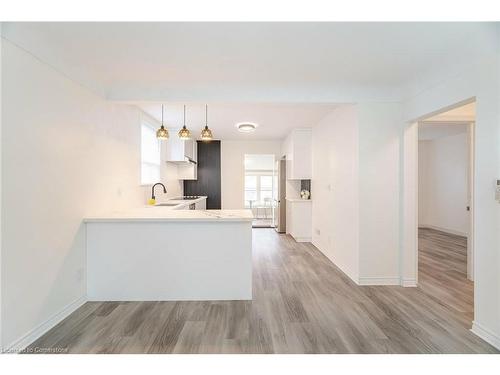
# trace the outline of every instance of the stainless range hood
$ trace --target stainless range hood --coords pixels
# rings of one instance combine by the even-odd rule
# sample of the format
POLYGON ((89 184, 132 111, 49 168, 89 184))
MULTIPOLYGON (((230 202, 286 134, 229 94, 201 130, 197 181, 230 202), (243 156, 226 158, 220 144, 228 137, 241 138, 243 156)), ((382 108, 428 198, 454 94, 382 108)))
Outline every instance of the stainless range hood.
POLYGON ((197 163, 197 162, 189 157, 185 156, 184 159, 185 160, 167 160, 167 163, 180 164, 192 164, 196 165, 197 163))

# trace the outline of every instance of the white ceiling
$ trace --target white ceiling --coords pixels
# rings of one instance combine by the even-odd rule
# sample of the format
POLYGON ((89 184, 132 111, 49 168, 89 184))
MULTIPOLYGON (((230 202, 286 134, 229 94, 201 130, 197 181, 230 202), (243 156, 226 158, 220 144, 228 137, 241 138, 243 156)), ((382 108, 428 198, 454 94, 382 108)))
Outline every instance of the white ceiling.
POLYGON ((470 103, 466 104, 449 110, 435 115, 426 119, 418 125, 418 130, 419 140, 429 140, 454 135, 467 132, 468 122, 473 122, 475 119, 475 113, 476 105, 474 101, 470 103))
MULTIPOLYGON (((336 107, 336 105, 326 104, 274 104, 252 103, 208 103, 208 125, 213 132, 214 138, 219 139, 277 140, 285 137, 292 128, 308 128, 313 126, 317 123, 336 107), (234 125, 240 122, 251 122, 259 124, 254 133, 240 133, 234 125)), ((194 136, 199 137, 201 131, 205 124, 205 104, 197 103, 188 103, 186 109, 186 125, 192 131, 194 136)), ((167 128, 181 128, 183 123, 183 103, 164 103, 164 123, 167 128)), ((138 105, 143 111, 159 121, 161 120, 161 104, 139 103, 138 105)))
POLYGON ((166 104, 166 123, 174 128, 182 125, 182 103, 188 103, 187 125, 197 136, 204 125, 204 103, 209 103, 209 124, 217 139, 282 139, 292 128, 311 127, 333 109, 334 105, 313 103, 348 103, 363 100, 400 100, 404 88, 430 77, 448 75, 465 64, 497 51, 498 29, 496 23, 306 23, 46 23, 2 23, 2 36, 26 50, 72 79, 110 99, 138 105, 156 119, 160 119, 160 101, 166 104), (260 124, 255 133, 243 134, 236 131, 234 124, 243 120, 260 124))
POLYGON ((395 95, 400 87, 439 73, 448 74, 454 69, 486 54, 496 52, 497 29, 494 23, 294 23, 46 23, 3 23, 3 36, 22 47, 77 81, 116 100, 225 101, 231 100, 268 101, 342 102, 339 98, 353 99, 362 92, 368 96, 382 91, 386 95, 395 95))
POLYGON ((435 115, 424 120, 427 121, 442 121, 446 122, 459 121, 475 121, 476 106, 476 102, 472 102, 435 115))

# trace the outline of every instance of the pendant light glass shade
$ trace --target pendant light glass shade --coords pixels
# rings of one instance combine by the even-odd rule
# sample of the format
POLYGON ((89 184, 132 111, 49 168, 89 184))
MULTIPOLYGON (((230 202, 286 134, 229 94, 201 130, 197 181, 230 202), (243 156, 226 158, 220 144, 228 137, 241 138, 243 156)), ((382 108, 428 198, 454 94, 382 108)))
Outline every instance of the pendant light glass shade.
POLYGON ((178 133, 179 138, 182 140, 187 140, 191 139, 191 133, 186 127, 186 107, 184 104, 184 123, 183 127, 178 133))
POLYGON ((206 125, 205 127, 201 133, 201 140, 205 141, 209 141, 213 140, 213 137, 212 132, 206 125))
POLYGON ((179 132, 178 134, 180 139, 183 140, 187 140, 191 139, 191 133, 184 125, 183 127, 179 132))
POLYGON ((163 114, 164 110, 163 109, 163 104, 162 107, 162 114, 161 119, 162 117, 161 126, 157 131, 156 134, 157 139, 162 140, 166 140, 169 138, 169 134, 167 129, 164 127, 163 122, 163 114))
POLYGON ((161 140, 166 140, 169 138, 169 134, 167 129, 162 125, 157 131, 156 133, 156 137, 161 140))
POLYGON ((204 141, 209 141, 213 140, 213 137, 212 132, 208 127, 208 105, 206 105, 206 123, 205 128, 202 130, 201 135, 201 140, 204 141))

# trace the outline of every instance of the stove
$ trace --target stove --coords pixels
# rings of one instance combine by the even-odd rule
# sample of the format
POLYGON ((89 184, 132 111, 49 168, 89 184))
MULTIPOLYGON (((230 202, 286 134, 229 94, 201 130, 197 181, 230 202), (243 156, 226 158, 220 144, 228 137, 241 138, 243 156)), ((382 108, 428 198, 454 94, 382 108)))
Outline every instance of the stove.
POLYGON ((192 200, 200 198, 200 196, 184 196, 180 199, 185 200, 192 200))

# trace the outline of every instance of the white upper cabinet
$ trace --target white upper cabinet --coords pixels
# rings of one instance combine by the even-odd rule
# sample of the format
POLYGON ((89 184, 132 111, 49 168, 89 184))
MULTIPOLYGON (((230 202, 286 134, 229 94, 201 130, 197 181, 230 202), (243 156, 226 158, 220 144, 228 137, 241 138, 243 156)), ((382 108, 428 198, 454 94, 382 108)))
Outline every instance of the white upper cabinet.
POLYGON ((169 162, 181 163, 185 162, 194 161, 196 162, 196 140, 191 139, 186 141, 180 140, 177 135, 177 131, 174 129, 169 129, 170 137, 167 141, 166 153, 166 161, 169 162))
POLYGON ((193 139, 185 141, 179 139, 177 135, 178 130, 173 129, 169 129, 170 137, 166 142, 166 162, 177 164, 177 178, 180 180, 197 180, 197 145, 196 140, 193 139))
POLYGON ((177 164, 177 178, 180 180, 197 180, 197 165, 192 163, 185 163, 181 164, 177 164))
POLYGON ((185 141, 181 141, 179 142, 184 143, 184 154, 185 158, 196 161, 196 151, 197 145, 196 140, 189 140, 185 141))
POLYGON ((287 179, 296 180, 304 180, 311 179, 312 173, 312 151, 311 147, 312 129, 294 129, 288 136, 283 143, 282 148, 282 152, 286 157, 287 163, 287 179))

